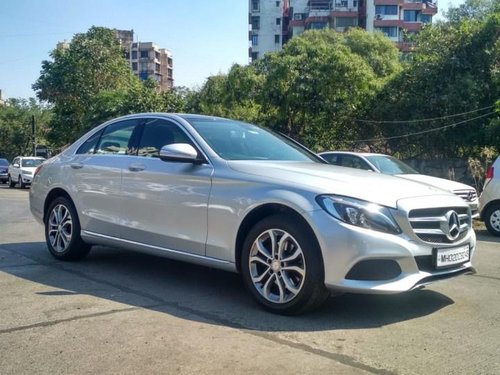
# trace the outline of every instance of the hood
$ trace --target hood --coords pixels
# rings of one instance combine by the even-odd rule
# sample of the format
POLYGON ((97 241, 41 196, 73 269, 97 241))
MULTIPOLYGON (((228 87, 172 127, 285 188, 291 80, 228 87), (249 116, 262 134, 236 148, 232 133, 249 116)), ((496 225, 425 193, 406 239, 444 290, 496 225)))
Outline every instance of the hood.
POLYGON ((446 179, 426 175, 418 174, 400 174, 402 175, 397 175, 398 177, 422 183, 442 189, 448 191, 452 192, 458 190, 475 190, 474 188, 468 185, 458 182, 446 179))
POLYGON ((333 194, 351 197, 379 204, 384 206, 396 208, 398 199, 444 194, 449 194, 432 186, 414 182, 383 174, 325 164, 279 161, 281 162, 259 161, 228 161, 228 166, 235 171, 260 178, 267 183, 281 184, 293 189, 295 188, 304 189, 319 194, 333 194))

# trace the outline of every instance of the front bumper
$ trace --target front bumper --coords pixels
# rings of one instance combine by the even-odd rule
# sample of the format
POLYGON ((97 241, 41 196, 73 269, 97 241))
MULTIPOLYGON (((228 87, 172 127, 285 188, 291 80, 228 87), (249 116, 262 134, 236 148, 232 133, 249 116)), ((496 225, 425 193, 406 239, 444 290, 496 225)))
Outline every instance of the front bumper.
POLYGON ((470 244, 470 259, 472 259, 476 245, 476 238, 472 229, 458 242, 451 244, 443 244, 435 245, 426 243, 405 233, 398 235, 393 235, 353 226, 339 221, 321 210, 309 212, 309 218, 313 223, 323 256, 325 275, 325 285, 332 290, 346 292, 381 294, 398 293, 412 290, 441 279, 457 276, 464 273, 474 271, 470 260, 463 264, 439 270, 432 266, 433 248, 450 248, 470 244), (367 279, 366 274, 363 275, 363 269, 369 270, 371 276, 367 279))

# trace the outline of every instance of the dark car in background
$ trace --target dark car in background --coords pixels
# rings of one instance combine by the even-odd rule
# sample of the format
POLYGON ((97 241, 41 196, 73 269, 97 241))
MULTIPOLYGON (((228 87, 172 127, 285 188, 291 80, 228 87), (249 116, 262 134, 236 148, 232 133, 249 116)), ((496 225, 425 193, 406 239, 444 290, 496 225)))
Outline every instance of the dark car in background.
POLYGON ((0 183, 4 184, 7 183, 8 179, 8 171, 9 163, 7 159, 1 158, 0 159, 0 183))

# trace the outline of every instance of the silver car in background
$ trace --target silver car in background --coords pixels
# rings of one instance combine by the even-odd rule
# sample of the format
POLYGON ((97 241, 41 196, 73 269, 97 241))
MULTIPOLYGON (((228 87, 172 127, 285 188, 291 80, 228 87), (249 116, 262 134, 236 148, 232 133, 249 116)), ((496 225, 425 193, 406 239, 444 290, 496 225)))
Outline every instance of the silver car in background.
POLYGON ((474 187, 452 180, 421 174, 403 162, 389 155, 373 153, 366 153, 342 151, 328 151, 318 154, 328 162, 335 165, 353 168, 363 169, 386 174, 430 185, 450 192, 462 198, 470 206, 473 219, 479 217, 479 201, 477 192, 474 187))
POLYGON ((30 208, 35 217, 44 224, 48 249, 56 259, 75 260, 85 257, 93 244, 107 245, 150 253, 240 273, 249 291, 262 306, 274 313, 297 314, 317 308, 331 292, 394 293, 409 291, 439 279, 453 277, 472 270, 471 261, 476 245, 469 206, 457 196, 429 186, 389 176, 329 165, 312 153, 283 137, 257 126, 227 119, 193 115, 156 114, 152 113, 127 116, 110 121, 92 130, 59 155, 50 159, 37 169, 30 194, 30 208))

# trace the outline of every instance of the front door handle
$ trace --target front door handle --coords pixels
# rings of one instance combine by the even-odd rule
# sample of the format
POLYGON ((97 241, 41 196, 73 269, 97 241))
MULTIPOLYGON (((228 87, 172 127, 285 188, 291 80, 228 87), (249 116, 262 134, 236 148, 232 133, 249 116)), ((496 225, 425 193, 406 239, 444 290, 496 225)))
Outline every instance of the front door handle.
POLYGON ((83 164, 78 162, 75 162, 70 164, 71 168, 75 169, 79 169, 83 168, 83 164))
POLYGON ((128 166, 128 169, 133 172, 137 172, 142 171, 146 168, 144 164, 138 163, 133 163, 128 166))

